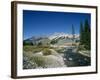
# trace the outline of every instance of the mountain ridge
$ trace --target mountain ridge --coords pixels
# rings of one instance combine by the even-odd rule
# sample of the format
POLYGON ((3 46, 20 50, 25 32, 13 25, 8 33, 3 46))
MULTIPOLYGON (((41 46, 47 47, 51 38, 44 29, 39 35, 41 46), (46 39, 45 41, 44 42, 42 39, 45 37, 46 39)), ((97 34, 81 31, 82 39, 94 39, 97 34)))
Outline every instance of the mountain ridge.
MULTIPOLYGON (((46 38, 45 39, 47 38, 51 40, 53 39, 64 38, 73 38, 73 35, 71 34, 67 34, 62 32, 60 33, 56 32, 48 36, 44 35, 46 36, 33 36, 24 40, 24 41, 29 40, 38 40, 46 38)), ((79 38, 79 34, 74 34, 74 38, 79 38)))

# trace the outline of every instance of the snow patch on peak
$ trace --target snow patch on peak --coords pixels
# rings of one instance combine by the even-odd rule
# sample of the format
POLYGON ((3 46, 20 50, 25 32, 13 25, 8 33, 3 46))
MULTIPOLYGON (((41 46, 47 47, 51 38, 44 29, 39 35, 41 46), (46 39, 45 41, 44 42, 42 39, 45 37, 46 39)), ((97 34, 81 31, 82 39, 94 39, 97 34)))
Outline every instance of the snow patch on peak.
MULTIPOLYGON (((51 40, 57 38, 55 39, 62 37, 69 38, 73 38, 73 35, 71 34, 67 34, 62 32, 60 33, 55 32, 55 33, 49 36, 50 41, 51 40)), ((75 38, 79 38, 79 34, 75 34, 75 38)))

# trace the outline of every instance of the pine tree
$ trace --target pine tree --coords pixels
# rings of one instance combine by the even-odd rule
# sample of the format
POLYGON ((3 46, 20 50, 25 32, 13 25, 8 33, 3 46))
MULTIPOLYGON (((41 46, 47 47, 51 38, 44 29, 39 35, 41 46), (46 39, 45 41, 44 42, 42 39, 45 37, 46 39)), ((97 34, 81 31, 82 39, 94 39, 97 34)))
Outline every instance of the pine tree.
POLYGON ((91 32, 89 24, 87 18, 84 23, 84 28, 82 22, 80 24, 80 45, 84 45, 84 47, 86 50, 90 50, 91 44, 91 32))
POLYGON ((84 27, 84 36, 85 40, 84 38, 84 44, 86 49, 90 50, 91 44, 90 46, 91 40, 91 36, 90 27, 88 21, 89 20, 85 20, 84 27))
POLYGON ((75 30, 73 24, 72 25, 72 34, 73 38, 72 39, 74 43, 75 35, 75 30))
POLYGON ((83 23, 81 21, 80 26, 80 45, 82 45, 84 41, 84 34, 83 23))

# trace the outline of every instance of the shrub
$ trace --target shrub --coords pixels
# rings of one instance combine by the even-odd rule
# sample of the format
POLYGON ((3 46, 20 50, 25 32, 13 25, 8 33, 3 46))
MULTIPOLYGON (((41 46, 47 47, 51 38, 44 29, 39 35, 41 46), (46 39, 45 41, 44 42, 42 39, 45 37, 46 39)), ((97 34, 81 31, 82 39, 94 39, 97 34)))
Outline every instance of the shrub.
POLYGON ((85 45, 79 45, 78 48, 78 50, 86 50, 84 46, 85 45))
POLYGON ((31 52, 28 52, 28 53, 24 51, 23 56, 23 69, 34 69, 38 66, 37 65, 35 62, 33 62, 30 60, 32 55, 31 52))
POLYGON ((42 56, 32 56, 30 60, 31 61, 37 64, 38 67, 44 67, 44 57, 42 56))
POLYGON ((50 49, 46 49, 46 47, 43 51, 43 55, 51 55, 51 50, 50 49))
POLYGON ((51 43, 52 44, 56 44, 57 42, 57 40, 53 40, 55 39, 51 40, 50 44, 51 43))
POLYGON ((34 69, 38 66, 37 65, 35 62, 31 62, 29 57, 24 56, 23 59, 23 69, 34 69))
POLYGON ((34 53, 39 52, 43 49, 41 47, 33 46, 24 46, 23 49, 24 51, 29 52, 29 51, 34 53))
POLYGON ((23 41, 23 45, 33 45, 33 43, 31 42, 27 42, 23 41))
POLYGON ((38 46, 42 46, 42 42, 40 42, 36 45, 38 46))

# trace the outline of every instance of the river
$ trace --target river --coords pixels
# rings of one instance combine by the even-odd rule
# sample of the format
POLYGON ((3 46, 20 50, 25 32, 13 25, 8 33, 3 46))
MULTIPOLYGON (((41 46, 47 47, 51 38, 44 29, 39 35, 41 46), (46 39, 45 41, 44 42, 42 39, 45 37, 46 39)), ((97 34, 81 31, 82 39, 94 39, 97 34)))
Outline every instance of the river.
POLYGON ((72 49, 68 49, 68 50, 64 52, 64 61, 68 68, 69 67, 74 67, 83 66, 87 66, 91 65, 91 57, 88 57, 83 55, 76 52, 73 52, 72 49))

